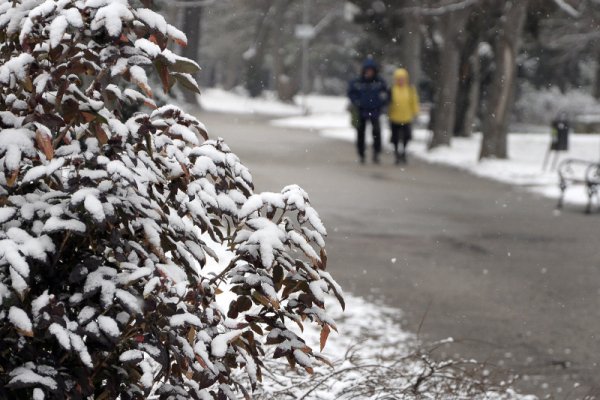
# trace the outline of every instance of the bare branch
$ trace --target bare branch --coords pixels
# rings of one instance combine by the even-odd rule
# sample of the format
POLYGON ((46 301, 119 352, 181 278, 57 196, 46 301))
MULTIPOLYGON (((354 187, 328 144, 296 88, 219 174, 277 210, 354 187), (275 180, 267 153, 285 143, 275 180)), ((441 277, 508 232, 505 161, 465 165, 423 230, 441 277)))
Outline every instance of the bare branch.
POLYGON ((581 13, 576 9, 564 0, 554 0, 554 3, 562 10, 566 13, 572 17, 577 18, 581 17, 581 13))
POLYGON ((402 13, 418 15, 431 16, 438 16, 457 11, 462 10, 478 3, 483 0, 460 0, 451 3, 429 8, 423 7, 412 7, 406 8, 400 12, 402 13))

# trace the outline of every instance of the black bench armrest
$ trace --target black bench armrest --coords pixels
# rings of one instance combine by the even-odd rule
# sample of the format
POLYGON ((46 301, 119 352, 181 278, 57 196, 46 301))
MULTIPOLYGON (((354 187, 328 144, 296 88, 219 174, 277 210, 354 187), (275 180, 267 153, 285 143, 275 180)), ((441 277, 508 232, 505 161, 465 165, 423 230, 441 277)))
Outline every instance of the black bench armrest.
POLYGON ((580 183, 587 183, 588 172, 592 177, 593 173, 593 167, 598 164, 589 161, 578 159, 566 159, 561 162, 558 167, 558 173, 561 185, 566 185, 567 182, 580 183))
POLYGON ((587 185, 589 189, 590 187, 600 185, 600 163, 590 163, 586 171, 585 178, 586 185, 587 185))

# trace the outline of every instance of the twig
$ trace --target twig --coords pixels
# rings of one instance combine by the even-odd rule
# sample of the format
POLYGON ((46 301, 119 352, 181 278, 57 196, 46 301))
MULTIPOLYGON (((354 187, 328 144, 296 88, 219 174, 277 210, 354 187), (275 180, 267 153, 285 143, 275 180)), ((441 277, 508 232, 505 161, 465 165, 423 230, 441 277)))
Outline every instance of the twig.
POLYGON ((417 338, 419 338, 421 330, 427 317, 432 304, 432 300, 430 299, 427 305, 425 312, 422 317, 418 327, 417 334, 416 332, 417 338))

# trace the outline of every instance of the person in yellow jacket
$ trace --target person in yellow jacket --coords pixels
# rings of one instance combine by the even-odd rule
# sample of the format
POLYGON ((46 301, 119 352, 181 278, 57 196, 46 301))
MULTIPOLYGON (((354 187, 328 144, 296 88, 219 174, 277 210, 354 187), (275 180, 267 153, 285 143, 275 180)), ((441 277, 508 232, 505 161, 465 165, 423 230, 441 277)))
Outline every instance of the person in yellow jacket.
POLYGON ((392 134, 391 139, 395 150, 396 164, 402 163, 406 163, 406 150, 408 143, 412 138, 412 123, 419 113, 419 98, 416 88, 410 84, 408 70, 401 68, 394 71, 394 83, 390 91, 389 116, 390 125, 392 134), (399 151, 399 146, 400 140, 402 143, 402 152, 399 151))

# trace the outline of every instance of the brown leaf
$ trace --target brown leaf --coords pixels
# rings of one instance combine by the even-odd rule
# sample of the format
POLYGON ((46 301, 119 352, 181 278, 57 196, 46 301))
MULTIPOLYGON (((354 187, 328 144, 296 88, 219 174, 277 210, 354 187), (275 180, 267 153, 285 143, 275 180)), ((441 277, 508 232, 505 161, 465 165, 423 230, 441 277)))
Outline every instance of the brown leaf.
POLYGON ((22 80, 23 86, 27 92, 33 92, 33 84, 30 76, 28 74, 23 81, 22 80))
POLYGON ((109 139, 107 134, 106 133, 99 124, 95 124, 94 127, 95 128, 96 136, 100 144, 103 145, 107 143, 109 139))
POLYGON ((199 126, 196 126, 196 128, 200 134, 204 139, 204 140, 208 140, 208 132, 203 128, 199 126))
POLYGON ((184 164, 180 162, 181 163, 179 163, 181 167, 184 174, 185 179, 186 183, 189 183, 191 175, 190 174, 188 167, 184 164))
POLYGON ((183 40, 176 38, 172 38, 175 42, 176 43, 181 46, 184 47, 186 47, 187 46, 187 42, 183 40))
POLYGON ((149 99, 145 99, 143 103, 143 104, 152 109, 157 109, 157 108, 156 104, 149 99))
POLYGON ((292 355, 288 354, 286 356, 288 363, 292 369, 295 369, 296 365, 296 361, 295 359, 292 355))
POLYGON ((31 51, 31 47, 27 40, 25 40, 22 44, 21 46, 24 52, 30 53, 31 51))
POLYGON ((275 310, 279 310, 281 307, 280 303, 277 299, 271 298, 269 298, 270 301, 272 305, 275 310))
POLYGON ((243 391, 243 395, 245 400, 252 400, 252 398, 248 392, 241 386, 240 387, 243 391))
POLYGON ((159 60, 156 61, 156 66, 162 85, 164 93, 168 93, 170 88, 169 73, 168 69, 164 63, 159 60))
POLYGON ((333 368, 334 366, 332 362, 330 360, 323 356, 318 354, 314 354, 314 357, 320 361, 328 365, 329 367, 333 368))
POLYGON ((51 137, 39 130, 37 130, 35 135, 35 139, 38 149, 43 152, 47 160, 53 160, 54 150, 51 137))
POLYGON ((312 349, 310 347, 306 346, 303 347, 299 349, 306 354, 312 354, 312 349))
POLYGON ((324 248, 323 247, 320 251, 320 255, 321 263, 320 267, 323 271, 324 270, 326 269, 327 261, 327 256, 326 252, 324 248))
POLYGON ((172 75, 177 81, 182 86, 186 89, 198 94, 201 94, 200 90, 196 81, 189 75, 178 73, 173 73, 172 75))
POLYGON ((251 296, 260 304, 266 307, 267 307, 272 304, 269 298, 256 291, 251 296))
POLYGON ((237 301, 238 307, 238 311, 241 312, 249 311, 252 306, 252 302, 250 298, 246 296, 241 296, 237 301))
POLYGON ((320 349, 322 352, 326 344, 330 331, 329 325, 325 324, 322 329, 321 331, 320 338, 320 349))
POLYGON ((262 336, 264 333, 261 327, 255 323, 250 323, 250 327, 253 331, 262 336))
POLYGON ((187 337, 188 341, 191 345, 193 345, 195 340, 196 335, 196 331, 194 327, 192 326, 191 326, 188 331, 187 337))
POLYGON ((19 170, 17 169, 15 170, 10 172, 10 173, 7 178, 7 186, 9 187, 13 187, 19 175, 19 170))
POLYGON ((157 39, 156 35, 153 34, 148 37, 148 40, 154 43, 155 44, 159 45, 158 39, 157 39))
POLYGON ((227 314, 228 317, 233 319, 237 318, 237 317, 239 314, 237 302, 235 300, 230 303, 229 310, 227 314))
POLYGON ((84 120, 89 123, 90 122, 96 119, 96 117, 94 114, 87 112, 82 112, 81 115, 82 115, 84 120))
POLYGON ((153 93, 149 85, 146 84, 141 82, 135 82, 146 95, 147 96, 151 98, 153 97, 153 93))
POLYGON ((296 318, 294 321, 298 326, 301 332, 305 331, 304 330, 304 328, 302 322, 300 320, 296 320, 296 318))
POLYGON ((208 367, 204 360, 200 357, 200 356, 196 355, 195 356, 196 359, 203 368, 207 369, 208 367))
POLYGON ((18 328, 16 328, 17 331, 20 335, 28 337, 34 337, 34 335, 32 331, 28 331, 22 330, 18 328))
POLYGON ((170 66, 170 69, 175 72, 184 73, 194 74, 201 70, 198 64, 191 60, 183 57, 181 57, 176 59, 175 63, 170 66))

